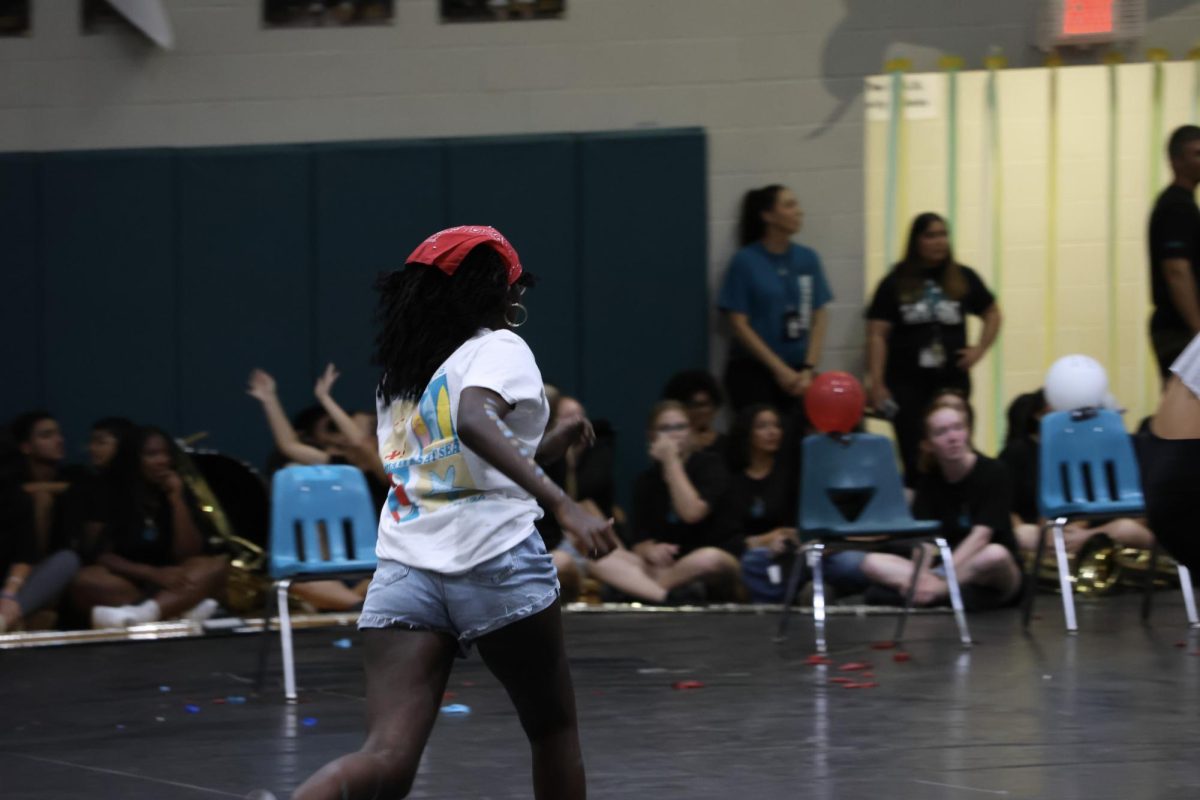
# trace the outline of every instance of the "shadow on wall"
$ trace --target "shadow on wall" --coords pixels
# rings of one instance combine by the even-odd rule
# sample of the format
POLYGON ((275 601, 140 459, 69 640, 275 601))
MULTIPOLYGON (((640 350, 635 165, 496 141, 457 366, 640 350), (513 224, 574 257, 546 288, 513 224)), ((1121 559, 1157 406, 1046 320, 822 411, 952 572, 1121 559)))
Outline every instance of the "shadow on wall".
MULTIPOLYGON (((1045 55, 1034 46, 1037 18, 1045 0, 1006 0, 1002 3, 977 4, 954 0, 932 0, 898 3, 888 0, 845 0, 846 13, 824 44, 821 67, 827 91, 838 100, 835 109, 808 138, 818 138, 840 121, 862 91, 863 82, 846 79, 881 72, 888 55, 903 55, 903 45, 929 48, 964 57, 970 67, 979 66, 991 47, 1000 48, 1013 67, 1041 65, 1045 55), (991 41, 971 43, 980 26, 986 26, 991 41), (899 54, 893 50, 898 44, 902 47, 899 54)), ((1147 0, 1147 35, 1144 41, 1127 44, 1130 60, 1140 60, 1142 47, 1161 46, 1187 49, 1194 46, 1194 27, 1177 26, 1156 31, 1152 23, 1198 4, 1200 0, 1147 0)), ((1097 63, 1100 49, 1072 48, 1061 53, 1066 63, 1097 63)), ((916 64, 916 69, 933 69, 935 64, 916 64)))

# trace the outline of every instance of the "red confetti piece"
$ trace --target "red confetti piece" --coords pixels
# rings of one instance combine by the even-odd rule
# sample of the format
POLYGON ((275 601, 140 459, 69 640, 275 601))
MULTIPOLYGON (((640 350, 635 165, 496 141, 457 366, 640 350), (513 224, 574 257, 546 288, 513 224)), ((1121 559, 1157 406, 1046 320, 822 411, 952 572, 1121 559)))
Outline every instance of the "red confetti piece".
POLYGON ((807 657, 806 662, 809 665, 829 665, 833 663, 831 659, 826 656, 818 654, 814 654, 807 657))
POLYGON ((879 684, 875 682, 858 682, 856 683, 850 683, 844 684, 844 688, 849 689, 863 689, 876 688, 879 684))
POLYGON ((1185 641, 1177 641, 1174 645, 1174 647, 1179 648, 1184 648, 1188 645, 1185 641))
POLYGON ((893 660, 896 662, 906 662, 911 660, 911 655, 906 652, 898 652, 893 655, 893 660))
POLYGON ((688 690, 704 688, 705 684, 699 681, 693 680, 683 680, 672 683, 672 688, 679 690, 688 690))
POLYGON ((456 693, 453 691, 445 691, 443 697, 443 702, 456 698, 456 693))
POLYGON ((881 641, 870 644, 870 648, 876 650, 883 650, 894 649, 898 644, 894 641, 881 641))
POLYGON ((842 676, 830 678, 830 683, 837 684, 845 684, 854 683, 853 679, 848 677, 842 676))
POLYGON ((837 667, 841 671, 857 671, 870 669, 870 664, 863 662, 849 662, 837 667))
POLYGON ((466 687, 473 687, 477 684, 473 681, 465 680, 461 682, 461 686, 466 687))
POLYGON ((216 698, 212 700, 213 705, 214 704, 226 704, 226 701, 227 702, 225 698, 216 698))
POLYGON ((863 672, 861 676, 864 679, 871 679, 875 678, 875 674, 871 672, 863 672))

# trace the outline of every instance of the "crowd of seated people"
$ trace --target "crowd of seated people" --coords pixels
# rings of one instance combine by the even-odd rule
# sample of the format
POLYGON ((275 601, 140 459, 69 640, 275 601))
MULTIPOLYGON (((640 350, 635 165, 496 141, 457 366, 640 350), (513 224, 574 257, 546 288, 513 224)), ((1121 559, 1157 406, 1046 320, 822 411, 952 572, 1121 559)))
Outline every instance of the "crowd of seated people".
MULTIPOLYGON (((593 443, 570 446, 561 458, 541 465, 547 476, 592 513, 613 520, 623 545, 597 561, 575 551, 549 513, 538 524, 569 600, 591 585, 601 598, 656 604, 723 601, 780 602, 786 575, 795 568, 805 578, 807 565, 797 565, 801 438, 811 434, 803 398, 819 372, 832 294, 817 252, 791 241, 804 223, 799 201, 786 187, 775 185, 747 193, 743 203, 739 242, 717 302, 734 337, 723 385, 706 369, 681 370, 666 381, 646 427, 647 468, 638 475, 616 475, 616 430, 597 419, 593 443), (728 395, 733 423, 725 434, 721 411, 728 395), (627 511, 617 504, 618 495, 631 498, 627 511)), ((1004 448, 994 459, 974 446, 970 372, 997 336, 1002 318, 995 298, 975 272, 954 260, 946 222, 937 214, 921 214, 912 223, 904 256, 876 287, 866 312, 869 405, 895 428, 898 461, 916 518, 940 521, 954 563, 940 565, 936 551, 915 571, 911 553, 888 548, 830 553, 823 558, 824 579, 837 596, 863 593, 866 602, 897 603, 910 586, 920 606, 947 602, 947 568, 952 566, 971 610, 1013 605, 1023 592, 1022 558, 1036 551, 1045 526, 1037 508, 1039 420, 1049 408, 1041 390, 1013 400, 1004 448), (984 322, 978 343, 968 343, 966 321, 973 314, 984 322)), ((53 416, 35 411, 11 421, 0 466, 0 631, 58 624, 121 627, 172 618, 202 619, 214 613, 229 568, 226 556, 216 551, 195 497, 178 472, 179 448, 166 432, 118 418, 99 419, 91 430, 87 468, 66 466, 62 433, 53 416)), ((339 372, 330 364, 314 383, 314 403, 289 419, 269 372, 252 371, 245 391, 259 402, 275 444, 265 475, 288 465, 349 464, 364 473, 378 509, 385 503, 392 485, 380 458, 374 412, 347 413, 332 396, 339 372)), ((1129 518, 1067 527, 1066 548, 1077 553, 1089 540, 1150 549, 1155 539, 1144 518, 1129 518)), ((303 582, 290 589, 296 600, 318 611, 352 611, 362 606, 368 580, 303 582)), ((550 388, 551 428, 587 424, 584 405, 550 388)))
POLYGON ((212 551, 203 512, 178 472, 178 446, 166 432, 118 418, 105 418, 93 424, 88 449, 91 463, 84 469, 65 464, 65 443, 59 424, 50 413, 39 411, 21 415, 8 426, 0 485, 0 571, 5 577, 0 602, 0 630, 85 626, 115 628, 173 618, 206 619, 218 610, 217 600, 229 565, 225 556, 212 551))
MULTIPOLYGON (((615 473, 616 432, 602 420, 595 421, 595 441, 570 447, 560 460, 543 465, 547 476, 594 513, 613 520, 624 544, 603 558, 593 561, 574 551, 549 514, 538 523, 569 601, 590 585, 600 599, 657 604, 713 602, 780 602, 799 549, 798 503, 803 476, 798 460, 786 457, 798 409, 764 402, 744 406, 725 434, 718 423, 722 392, 714 376, 699 369, 673 375, 648 418, 645 443, 649 466, 631 479, 628 514, 616 502, 622 477, 615 473)), ((207 618, 217 612, 229 566, 191 488, 179 475, 179 446, 167 432, 114 416, 95 421, 89 434, 86 467, 66 465, 63 434, 52 414, 31 411, 10 422, 0 480, 0 632, 51 627, 120 628, 159 620, 207 618)), ((969 611, 1014 605, 1023 591, 1022 556, 1033 552, 1044 527, 1037 511, 1038 420, 1048 410, 1042 391, 1017 397, 1010 408, 1009 435, 996 459, 979 452, 973 443, 974 414, 961 388, 936 392, 925 412, 914 474, 909 477, 913 516, 938 521, 953 550, 953 566, 969 611)), ((379 505, 389 489, 377 452, 373 415, 346 413, 331 396, 337 372, 331 365, 313 387, 317 404, 289 420, 267 372, 254 371, 247 391, 260 402, 276 445, 267 472, 292 464, 350 464, 362 470, 379 505)), ((932 548, 917 574, 909 552, 882 547, 825 554, 822 572, 834 596, 863 594, 865 603, 900 604, 911 583, 918 606, 948 603, 945 567, 932 548)), ((368 581, 364 580, 303 583, 292 589, 295 599, 315 611, 353 611, 361 606, 368 581)), ((1123 546, 1150 548, 1155 540, 1143 518, 1068 527, 1067 547, 1074 552, 1091 537, 1102 535, 1123 546)), ((583 404, 550 388, 551 428, 588 418, 583 404)))

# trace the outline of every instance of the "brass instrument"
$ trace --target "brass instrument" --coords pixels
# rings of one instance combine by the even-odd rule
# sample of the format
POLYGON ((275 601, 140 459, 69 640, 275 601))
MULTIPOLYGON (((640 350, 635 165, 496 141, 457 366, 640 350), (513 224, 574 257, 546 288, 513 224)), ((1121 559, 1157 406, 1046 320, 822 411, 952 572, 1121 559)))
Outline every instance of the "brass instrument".
MULTIPOLYGON (((1154 569, 1154 588, 1165 588, 1178 580, 1174 561, 1161 553, 1152 569, 1150 563, 1151 551, 1119 545, 1105 534, 1096 534, 1088 539, 1076 554, 1068 554, 1068 568, 1076 594, 1095 597, 1112 594, 1124 587, 1139 589, 1143 588, 1147 570, 1154 569)), ((1056 560, 1052 548, 1048 550, 1038 569, 1039 588, 1060 590, 1056 560)))
MULTIPOLYGON (((271 582, 265 575, 267 553, 264 547, 236 533, 221 502, 191 456, 196 452, 189 449, 179 451, 177 468, 180 476, 196 498, 207 525, 212 543, 219 545, 231 554, 230 569, 226 585, 226 595, 221 603, 231 611, 241 614, 262 609, 271 582)), ((193 442, 196 437, 189 437, 187 444, 193 442)))

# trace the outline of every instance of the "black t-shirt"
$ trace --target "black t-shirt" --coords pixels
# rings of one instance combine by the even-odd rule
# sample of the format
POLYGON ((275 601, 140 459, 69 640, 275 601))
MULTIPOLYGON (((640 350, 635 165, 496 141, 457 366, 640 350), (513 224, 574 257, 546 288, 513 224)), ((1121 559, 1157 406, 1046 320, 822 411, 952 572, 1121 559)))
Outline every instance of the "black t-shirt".
POLYGON ((995 303, 995 297, 971 268, 960 266, 968 287, 966 294, 959 300, 948 298, 941 286, 946 269, 944 265, 927 273, 922 288, 915 297, 901 300, 897 279, 897 269, 893 269, 879 284, 866 314, 868 319, 890 322, 892 327, 889 333, 885 380, 890 384, 915 377, 924 371, 935 372, 954 367, 959 351, 967 346, 966 314, 981 315, 995 303))
MULTIPOLYGON (((104 523, 103 541, 101 549, 133 562, 155 566, 170 566, 176 563, 174 552, 174 516, 168 499, 164 493, 155 487, 144 487, 145 495, 133 506, 128 500, 127 490, 111 492, 106 501, 92 511, 92 520, 104 523)), ((189 510, 194 525, 199 529, 207 551, 206 525, 199 510, 199 504, 189 488, 184 486, 184 501, 189 510)))
POLYGON ((941 521, 941 534, 956 548, 976 525, 988 526, 992 531, 992 542, 1003 546, 1016 556, 1017 544, 1013 534, 1009 510, 1010 492, 1007 471, 1001 462, 978 454, 975 466, 963 479, 955 483, 948 483, 937 468, 920 476, 913 504, 914 518, 941 521))
POLYGON ((1010 510, 1026 523, 1037 523, 1040 517, 1038 505, 1039 475, 1039 445, 1031 439, 1022 437, 1014 439, 1008 443, 998 457, 1005 466, 1010 480, 1010 510))
POLYGON ((14 563, 36 564, 53 552, 65 548, 75 548, 82 523, 82 509, 85 498, 82 488, 83 469, 73 466, 61 467, 53 481, 71 484, 65 491, 55 495, 50 529, 45 541, 40 541, 36 529, 33 498, 22 486, 31 479, 25 466, 18 466, 0 485, 0 579, 14 563))
POLYGON ((1200 212, 1193 193, 1180 186, 1171 185, 1159 195, 1150 218, 1148 239, 1151 273, 1152 297, 1155 309, 1151 322, 1152 330, 1189 329, 1174 306, 1161 262, 1170 259, 1184 259, 1190 262, 1196 285, 1200 288, 1200 212))
POLYGON ((724 549, 739 556, 744 552, 746 537, 763 534, 780 527, 797 527, 797 483, 790 470, 777 460, 775 468, 762 479, 752 478, 743 471, 731 475, 729 489, 722 502, 718 524, 718 537, 724 549))
POLYGON ((632 519, 631 544, 652 540, 680 545, 680 556, 701 547, 719 544, 716 520, 729 486, 729 476, 722 459, 714 454, 706 452, 698 452, 691 455, 685 464, 685 472, 700 496, 710 506, 707 518, 693 524, 684 523, 674 510, 660 464, 656 463, 639 475, 634 485, 632 519))

